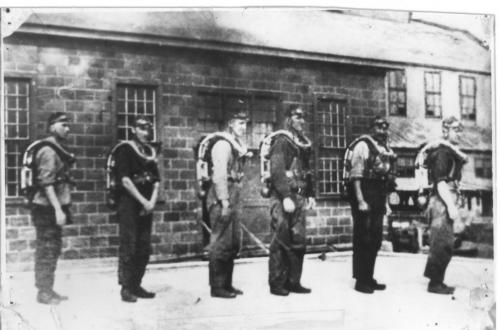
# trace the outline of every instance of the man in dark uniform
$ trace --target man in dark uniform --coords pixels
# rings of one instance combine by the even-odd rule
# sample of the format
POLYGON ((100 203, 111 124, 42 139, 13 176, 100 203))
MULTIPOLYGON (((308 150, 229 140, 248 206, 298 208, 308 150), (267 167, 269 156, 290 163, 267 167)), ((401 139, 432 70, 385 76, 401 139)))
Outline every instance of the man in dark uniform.
POLYGON ((442 294, 450 294, 454 293, 454 288, 444 284, 445 271, 452 257, 454 242, 454 232, 453 228, 454 222, 460 221, 458 208, 460 200, 459 182, 461 178, 461 172, 463 165, 467 160, 466 156, 455 147, 459 141, 459 133, 462 129, 460 122, 454 116, 442 120, 442 128, 443 138, 446 143, 438 143, 436 147, 429 150, 425 163, 429 174, 429 179, 433 184, 432 190, 426 214, 430 224, 430 246, 428 258, 424 274, 430 281, 428 285, 428 292, 442 294))
POLYGON ((309 161, 311 153, 311 141, 304 135, 305 125, 304 111, 299 106, 291 106, 286 114, 284 127, 288 134, 278 135, 271 147, 270 153, 271 212, 272 220, 271 224, 272 236, 269 258, 269 278, 270 292, 275 295, 286 296, 289 292, 302 293, 310 293, 311 289, 303 287, 300 282, 302 273, 303 261, 306 250, 306 211, 315 205, 313 184, 309 166, 309 161))
POLYGON ((239 294, 244 294, 241 290, 235 288, 232 283, 234 261, 241 247, 241 233, 240 220, 242 216, 242 201, 240 195, 242 188, 243 169, 245 157, 247 152, 244 142, 248 117, 244 111, 233 111, 229 116, 226 133, 228 138, 219 140, 212 146, 211 157, 213 165, 212 172, 212 185, 207 196, 207 204, 212 232, 210 237, 209 254, 209 283, 211 287, 211 297, 234 298, 239 294))
POLYGON ((65 152, 63 146, 67 142, 70 129, 68 124, 69 120, 65 113, 58 112, 50 115, 47 124, 50 137, 44 139, 63 151, 59 152, 49 145, 40 147, 35 157, 36 174, 38 189, 33 198, 32 217, 36 232, 35 271, 35 283, 38 290, 37 301, 46 304, 56 304, 69 298, 58 294, 53 289, 56 267, 62 246, 62 226, 70 222, 71 187, 70 172, 70 163, 75 160, 71 157, 61 157, 65 152))
POLYGON ((159 186, 159 174, 155 148, 148 143, 152 133, 152 123, 144 117, 138 116, 132 131, 134 138, 128 143, 118 147, 115 153, 116 171, 117 182, 122 185, 118 195, 117 215, 119 224, 120 241, 118 274, 122 300, 128 302, 136 302, 138 298, 153 298, 155 294, 144 289, 141 284, 151 252, 152 213, 157 201, 159 186))
POLYGON ((353 220, 353 276, 356 280, 355 290, 364 293, 372 293, 376 290, 384 290, 386 286, 377 282, 373 277, 376 258, 381 245, 383 232, 383 219, 385 214, 390 211, 387 201, 387 194, 395 188, 395 178, 391 175, 394 165, 395 155, 387 145, 388 131, 389 125, 385 118, 375 117, 371 126, 371 133, 366 140, 359 141, 354 147, 351 161, 352 165, 349 175, 349 198, 353 220))

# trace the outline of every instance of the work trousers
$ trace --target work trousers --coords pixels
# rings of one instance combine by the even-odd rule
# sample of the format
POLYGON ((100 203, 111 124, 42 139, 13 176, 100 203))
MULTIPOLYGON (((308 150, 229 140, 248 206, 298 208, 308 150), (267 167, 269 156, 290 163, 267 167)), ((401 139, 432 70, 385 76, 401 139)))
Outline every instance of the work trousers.
MULTIPOLYGON (((32 210, 32 217, 36 232, 35 268, 35 286, 40 290, 44 290, 49 291, 53 289, 56 268, 58 259, 61 253, 62 245, 62 227, 57 225, 54 207, 34 204, 32 210)), ((63 210, 69 220, 69 206, 62 206, 63 210)))
POLYGON ((426 213, 426 215, 430 224, 430 247, 427 262, 424 273, 424 276, 430 279, 431 281, 441 283, 444 281, 445 273, 448 265, 451 260, 453 254, 454 240, 453 223, 449 218, 446 206, 438 195, 431 195, 426 213))
POLYGON ((286 213, 283 208, 283 204, 281 198, 273 197, 271 204, 271 226, 272 240, 270 245, 269 262, 269 276, 268 280, 271 288, 283 288, 289 285, 296 285, 300 284, 303 266, 303 262, 306 249, 306 198, 300 195, 293 198, 297 209, 292 213, 286 213))
POLYGON ((140 286, 151 254, 151 242, 152 214, 140 215, 143 208, 141 204, 131 197, 125 195, 121 196, 117 210, 117 215, 119 223, 119 230, 120 240, 119 255, 118 276, 119 284, 130 289, 134 289, 140 286))

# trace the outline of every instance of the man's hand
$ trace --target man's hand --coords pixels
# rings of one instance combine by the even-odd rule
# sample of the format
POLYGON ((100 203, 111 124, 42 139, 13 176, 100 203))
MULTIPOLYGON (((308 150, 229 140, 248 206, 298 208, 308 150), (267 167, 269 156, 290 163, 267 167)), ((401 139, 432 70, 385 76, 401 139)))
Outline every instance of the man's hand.
POLYGON ((293 213, 295 210, 296 209, 295 204, 290 197, 286 197, 283 201, 283 205, 285 212, 289 213, 293 213))
POLYGON ((457 208, 453 205, 452 205, 448 207, 448 214, 451 220, 458 220, 459 216, 459 213, 457 208))
POLYGON ((228 200, 222 200, 221 202, 222 206, 221 215, 223 217, 228 217, 230 213, 230 209, 229 207, 230 205, 228 200))
POLYGON ((308 200, 307 209, 314 209, 316 207, 316 203, 315 198, 311 197, 309 197, 308 200))
POLYGON ((154 201, 148 200, 147 199, 143 205, 145 214, 150 214, 154 209, 155 205, 154 201))
POLYGON ((66 215, 62 209, 60 208, 59 208, 55 210, 56 221, 57 225, 61 226, 66 224, 66 215))
POLYGON ((363 200, 359 201, 358 202, 358 207, 359 211, 364 212, 368 212, 370 209, 369 205, 363 200))

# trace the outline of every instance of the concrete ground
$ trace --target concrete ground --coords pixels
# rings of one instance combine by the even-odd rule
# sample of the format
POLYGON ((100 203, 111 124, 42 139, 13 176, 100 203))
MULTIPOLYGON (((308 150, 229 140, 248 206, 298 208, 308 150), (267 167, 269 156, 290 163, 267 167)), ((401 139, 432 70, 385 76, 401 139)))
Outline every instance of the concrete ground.
POLYGON ((244 291, 244 295, 234 299, 211 298, 209 292, 207 262, 200 262, 150 265, 143 283, 146 288, 157 292, 157 298, 150 300, 141 300, 136 304, 125 303, 120 300, 115 267, 100 267, 89 269, 58 269, 55 290, 71 298, 55 307, 38 304, 35 299, 36 291, 33 285, 33 272, 10 273, 10 306, 2 307, 2 321, 5 329, 76 330, 151 329, 309 329, 469 329, 493 329, 491 311, 494 304, 494 260, 454 257, 448 269, 446 283, 456 286, 456 294, 446 296, 426 293, 427 281, 422 275, 426 259, 426 255, 380 253, 376 267, 376 279, 389 285, 387 290, 368 295, 354 291, 351 276, 351 253, 330 253, 323 262, 316 254, 307 255, 304 266, 303 285, 312 288, 312 294, 306 295, 292 294, 287 297, 278 297, 269 294, 267 283, 267 258, 238 259, 234 275, 234 285, 244 291))

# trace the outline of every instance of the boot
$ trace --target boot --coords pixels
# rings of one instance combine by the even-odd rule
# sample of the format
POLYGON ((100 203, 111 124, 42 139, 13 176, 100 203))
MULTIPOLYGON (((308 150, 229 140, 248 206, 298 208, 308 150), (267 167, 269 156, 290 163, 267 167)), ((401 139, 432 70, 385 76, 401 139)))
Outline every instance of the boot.
POLYGON ((290 291, 282 287, 271 287, 270 289, 270 293, 274 295, 283 296, 288 296, 290 291))
POLYGON ((55 305, 59 304, 61 300, 54 296, 50 290, 39 290, 38 294, 37 295, 37 300, 39 303, 51 305, 55 305))
POLYGON ((303 294, 307 294, 311 293, 312 290, 308 288, 303 287, 300 283, 296 283, 298 284, 290 284, 287 288, 290 292, 303 294))
POLYGON ((143 298, 150 299, 155 297, 155 293, 147 291, 143 287, 139 286, 137 287, 136 287, 133 293, 133 294, 139 298, 143 298))
POLYGON ((381 283, 379 283, 374 279, 372 279, 370 283, 370 286, 375 290, 384 290, 386 289, 386 285, 381 283))
POLYGON ((211 295, 212 297, 227 298, 234 298, 236 297, 236 293, 228 291, 228 290, 221 288, 211 288, 211 295))
POLYGON ((366 283, 365 283, 358 280, 357 279, 354 289, 357 291, 362 293, 371 294, 375 291, 374 290, 372 286, 366 283))
POLYGON ((428 285, 427 291, 431 293, 442 294, 453 294, 455 289, 454 287, 450 287, 441 282, 436 282, 430 281, 428 285))
POLYGON ((125 287, 122 287, 121 292, 120 291, 122 301, 127 302, 135 303, 137 300, 137 296, 132 293, 132 290, 129 289, 125 287))

